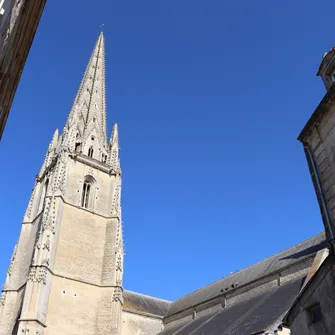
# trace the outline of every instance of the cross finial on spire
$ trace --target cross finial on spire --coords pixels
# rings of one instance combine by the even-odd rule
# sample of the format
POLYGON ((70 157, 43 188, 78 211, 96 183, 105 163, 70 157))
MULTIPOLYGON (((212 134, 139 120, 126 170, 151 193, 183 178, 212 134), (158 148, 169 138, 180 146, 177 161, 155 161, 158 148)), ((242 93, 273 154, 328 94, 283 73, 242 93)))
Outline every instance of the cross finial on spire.
POLYGON ((102 24, 101 27, 101 32, 105 31, 104 30, 104 24, 102 24))

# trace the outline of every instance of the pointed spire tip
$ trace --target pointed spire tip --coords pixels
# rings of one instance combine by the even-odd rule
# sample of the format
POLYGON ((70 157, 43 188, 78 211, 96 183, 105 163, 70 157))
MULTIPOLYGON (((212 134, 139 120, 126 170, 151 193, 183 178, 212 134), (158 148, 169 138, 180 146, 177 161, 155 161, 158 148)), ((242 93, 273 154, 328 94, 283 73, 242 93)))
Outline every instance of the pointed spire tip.
MULTIPOLYGON (((94 127, 99 133, 103 142, 107 142, 106 135, 106 109, 105 86, 105 61, 104 38, 102 30, 96 42, 88 64, 75 99, 69 116, 66 125, 68 132, 70 128, 73 128, 72 132, 74 132, 81 128, 80 133, 82 137, 88 136, 94 127)), ((67 136, 72 136, 72 133, 67 136)))
POLYGON ((113 127, 111 136, 110 141, 110 143, 115 144, 119 143, 118 142, 118 125, 116 122, 113 127))

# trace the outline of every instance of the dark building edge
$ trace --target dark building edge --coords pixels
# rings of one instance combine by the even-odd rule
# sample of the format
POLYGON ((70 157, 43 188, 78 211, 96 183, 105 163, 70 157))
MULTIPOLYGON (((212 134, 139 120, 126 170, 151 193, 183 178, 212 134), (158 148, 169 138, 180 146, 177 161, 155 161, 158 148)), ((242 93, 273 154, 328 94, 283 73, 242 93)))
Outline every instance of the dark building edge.
POLYGON ((17 23, 18 26, 13 37, 11 34, 6 48, 2 57, 2 62, 0 65, 0 74, 2 78, 0 85, 0 97, 2 97, 0 102, 3 106, 3 112, 0 111, 0 140, 1 140, 10 111, 12 104, 30 49, 46 3, 46 0, 38 0, 34 1, 26 1, 21 10, 20 16, 17 23), (5 60, 10 57, 12 57, 6 69, 13 68, 12 74, 2 68, 5 66, 5 60), (10 49, 11 43, 13 50, 10 49))

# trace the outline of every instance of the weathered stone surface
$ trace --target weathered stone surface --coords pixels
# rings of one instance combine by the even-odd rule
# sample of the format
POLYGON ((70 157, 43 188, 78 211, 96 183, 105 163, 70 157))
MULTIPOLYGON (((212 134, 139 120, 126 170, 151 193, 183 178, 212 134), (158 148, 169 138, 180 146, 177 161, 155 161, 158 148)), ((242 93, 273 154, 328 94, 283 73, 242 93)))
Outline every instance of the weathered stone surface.
POLYGON ((334 296, 335 298, 335 263, 334 256, 330 255, 323 263, 315 274, 305 286, 298 299, 291 309, 284 321, 286 325, 290 328, 292 335, 330 335, 334 334, 335 324, 335 320, 333 316, 335 311, 334 296), (316 304, 320 305, 322 315, 320 320, 313 322, 310 308, 316 304))
POLYGON ((123 299, 122 279, 123 275, 123 246, 121 208, 121 173, 118 154, 117 131, 115 126, 111 143, 107 143, 106 131, 105 94, 104 38, 101 32, 96 44, 67 122, 61 137, 56 129, 50 144, 41 169, 37 176, 35 185, 29 202, 17 247, 13 254, 1 300, 0 335, 28 333, 49 335, 54 334, 121 334, 121 323, 123 299))
POLYGON ((154 335, 159 333, 163 328, 163 322, 162 318, 157 318, 150 316, 142 315, 139 313, 135 313, 131 312, 123 311, 122 316, 122 335, 130 335, 139 334, 154 335))

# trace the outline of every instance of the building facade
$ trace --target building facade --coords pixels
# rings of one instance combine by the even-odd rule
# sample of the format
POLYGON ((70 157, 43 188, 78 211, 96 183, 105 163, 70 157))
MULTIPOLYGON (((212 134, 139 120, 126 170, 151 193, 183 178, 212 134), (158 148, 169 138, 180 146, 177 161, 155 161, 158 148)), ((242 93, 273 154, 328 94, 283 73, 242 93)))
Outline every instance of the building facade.
POLYGON ((2 0, 0 3, 0 139, 1 139, 14 97, 23 69, 27 57, 41 16, 46 2, 46 0, 2 0))
POLYGON ((72 109, 61 136, 56 129, 35 184, 24 219, 20 236, 15 248, 2 295, 0 307, 0 334, 91 334, 118 334, 121 326, 123 258, 123 243, 120 199, 121 193, 121 172, 118 154, 118 127, 114 125, 112 137, 107 142, 106 124, 104 39, 101 33, 93 52, 72 109))
POLYGON ((335 331, 335 321, 334 317, 335 307, 335 259, 333 254, 330 254, 320 266, 315 274, 300 293, 285 317, 283 323, 290 331, 292 335, 333 335, 335 331))
POLYGON ((334 251, 335 213, 335 47, 324 55, 317 74, 321 77, 327 91, 320 103, 306 124, 298 138, 303 145, 319 206, 329 247, 329 255, 319 267, 314 275, 303 289, 285 317, 283 322, 291 331, 291 335, 316 335, 320 334, 331 335, 335 333, 335 320, 333 316, 335 309, 335 256, 334 251))
POLYGON ((121 200, 122 176, 119 155, 118 127, 115 123, 109 141, 106 132, 105 64, 105 40, 102 32, 98 38, 68 118, 61 134, 56 130, 47 151, 44 162, 37 176, 30 200, 23 221, 20 236, 14 250, 0 300, 0 335, 34 334, 39 335, 145 335, 185 335, 218 334, 222 335, 279 334, 288 335, 294 322, 282 321, 288 310, 292 309, 304 292, 308 291, 324 264, 329 264, 328 245, 332 246, 333 195, 335 191, 333 168, 333 130, 332 85, 323 103, 330 111, 325 119, 317 121, 323 126, 315 131, 307 132, 304 141, 310 145, 311 151, 305 151, 313 174, 315 166, 319 166, 318 177, 312 174, 325 224, 326 231, 249 267, 230 275, 172 302, 125 290, 122 283, 124 254, 123 247, 121 200))

